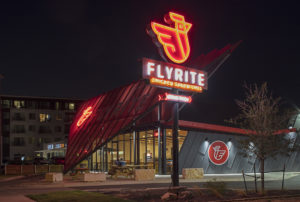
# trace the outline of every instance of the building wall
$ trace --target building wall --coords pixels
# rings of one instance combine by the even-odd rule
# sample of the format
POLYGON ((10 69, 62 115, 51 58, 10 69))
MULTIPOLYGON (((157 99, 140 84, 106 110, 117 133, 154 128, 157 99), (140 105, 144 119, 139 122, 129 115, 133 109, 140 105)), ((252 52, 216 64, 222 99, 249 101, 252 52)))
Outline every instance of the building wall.
POLYGON ((75 111, 80 102, 79 100, 73 100, 52 98, 24 97, 16 97, 18 96, 10 97, 2 96, 1 104, 2 106, 2 117, 1 121, 2 125, 3 144, 0 146, 3 151, 3 161, 5 162, 20 158, 22 156, 29 160, 34 158, 37 150, 43 150, 43 143, 48 143, 61 141, 64 142, 68 138, 69 128, 75 114, 75 111))
MULTIPOLYGON (((239 140, 244 137, 236 135, 224 134, 209 133, 201 132, 189 131, 187 136, 180 151, 179 156, 179 168, 181 173, 182 168, 203 168, 205 174, 218 174, 237 173, 241 173, 243 169, 246 172, 253 172, 254 162, 257 172, 260 169, 259 162, 254 154, 248 157, 244 157, 240 152, 238 145, 239 140), (208 151, 209 144, 217 140, 221 140, 228 145, 230 155, 228 160, 225 164, 221 165, 215 165, 211 163, 208 157, 207 151, 208 151)), ((300 152, 293 152, 289 157, 285 156, 278 155, 275 159, 270 158, 266 160, 265 165, 265 171, 270 171, 279 170, 283 169, 285 163, 287 171, 300 171, 300 152)), ((290 133, 288 134, 296 138, 296 143, 300 144, 299 134, 295 133, 290 133)))

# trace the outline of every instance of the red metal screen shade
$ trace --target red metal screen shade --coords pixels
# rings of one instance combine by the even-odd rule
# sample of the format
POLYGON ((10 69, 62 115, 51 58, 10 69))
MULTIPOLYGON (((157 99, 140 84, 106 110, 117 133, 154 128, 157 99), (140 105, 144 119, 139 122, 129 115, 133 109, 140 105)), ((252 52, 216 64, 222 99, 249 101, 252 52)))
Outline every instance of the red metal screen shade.
POLYGON ((118 133, 122 129, 127 126, 139 116, 152 106, 156 104, 158 95, 159 94, 165 91, 165 90, 153 87, 147 84, 142 79, 140 81, 118 88, 91 99, 85 102, 78 111, 70 128, 65 165, 65 171, 68 171, 89 155, 96 149, 98 148, 118 133), (86 119, 82 120, 82 116, 87 108, 91 107, 91 111, 92 111, 86 119), (80 124, 76 123, 80 120, 80 124))

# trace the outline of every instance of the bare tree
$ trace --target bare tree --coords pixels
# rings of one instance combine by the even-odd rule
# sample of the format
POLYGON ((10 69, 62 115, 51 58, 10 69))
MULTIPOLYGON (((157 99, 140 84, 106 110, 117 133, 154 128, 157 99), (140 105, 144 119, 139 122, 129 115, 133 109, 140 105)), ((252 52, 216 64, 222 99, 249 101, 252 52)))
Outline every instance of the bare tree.
POLYGON ((268 92, 267 83, 263 83, 260 87, 255 84, 249 86, 245 85, 246 92, 244 101, 237 100, 236 102, 241 111, 241 112, 236 118, 230 121, 247 131, 247 138, 240 141, 240 146, 244 154, 247 155, 255 154, 260 162, 261 184, 261 192, 264 193, 264 164, 266 159, 270 157, 274 157, 279 154, 288 154, 296 148, 291 146, 295 140, 290 138, 283 134, 282 129, 287 129, 288 124, 287 123, 290 117, 291 113, 287 112, 281 112, 281 98, 273 98, 271 94, 268 92))

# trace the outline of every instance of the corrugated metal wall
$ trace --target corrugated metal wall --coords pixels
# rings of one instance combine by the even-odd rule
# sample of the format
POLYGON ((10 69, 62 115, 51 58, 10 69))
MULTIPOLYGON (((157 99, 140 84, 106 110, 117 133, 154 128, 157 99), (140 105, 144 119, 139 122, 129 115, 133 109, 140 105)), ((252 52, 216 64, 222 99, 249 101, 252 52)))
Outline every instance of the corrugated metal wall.
MULTIPOLYGON (((203 168, 205 174, 218 174, 237 173, 241 173, 243 168, 245 172, 253 172, 254 162, 256 165, 256 170, 259 171, 259 163, 255 155, 244 157, 240 152, 238 145, 239 140, 244 137, 235 135, 225 134, 220 134, 204 132, 200 132, 190 131, 187 136, 180 151, 179 156, 179 168, 181 173, 182 168, 203 168), (229 149, 230 155, 228 160, 225 164, 217 166, 213 164, 209 161, 207 152, 208 150, 209 144, 216 140, 220 140, 226 143, 229 149), (207 138, 207 141, 204 140, 207 138)), ((266 160, 265 165, 265 171, 282 170, 285 162, 287 171, 300 171, 300 152, 295 152, 289 156, 277 156, 275 160, 271 158, 266 160)), ((299 134, 293 132, 288 134, 296 137, 296 143, 300 144, 299 134)))

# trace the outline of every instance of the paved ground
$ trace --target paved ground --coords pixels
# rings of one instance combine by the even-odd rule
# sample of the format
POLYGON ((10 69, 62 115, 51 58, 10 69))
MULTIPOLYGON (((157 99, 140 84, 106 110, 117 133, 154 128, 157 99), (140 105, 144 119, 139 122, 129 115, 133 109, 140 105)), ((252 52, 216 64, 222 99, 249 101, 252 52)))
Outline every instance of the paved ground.
MULTIPOLYGON (((122 189, 139 189, 150 188, 169 187, 171 184, 170 176, 159 176, 153 181, 142 181, 138 182, 133 180, 123 179, 113 180, 109 179, 105 182, 99 182, 91 183, 75 181, 69 177, 65 177, 64 182, 52 183, 45 182, 42 176, 33 176, 31 177, 17 178, 10 180, 0 180, 0 201, 3 202, 7 201, 11 202, 16 201, 32 201, 24 196, 25 195, 39 193, 43 193, 55 191, 70 190, 74 190, 99 191, 108 193, 121 190, 122 189)), ((206 175, 203 179, 195 180, 188 180, 180 179, 180 185, 192 187, 202 187, 209 180, 215 178, 219 181, 225 181, 228 188, 237 189, 244 189, 244 183, 241 175, 206 175)), ((266 181, 265 185, 266 189, 280 190, 282 185, 282 180, 281 182, 282 174, 270 174, 266 176, 266 181)), ((285 189, 300 189, 300 173, 288 173, 285 177, 285 189)), ((247 177, 247 185, 248 189, 254 189, 254 185, 253 178, 247 177)), ((261 185, 259 181, 257 185, 261 185)))

